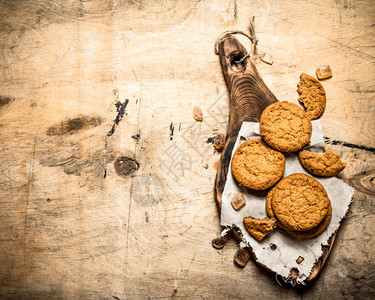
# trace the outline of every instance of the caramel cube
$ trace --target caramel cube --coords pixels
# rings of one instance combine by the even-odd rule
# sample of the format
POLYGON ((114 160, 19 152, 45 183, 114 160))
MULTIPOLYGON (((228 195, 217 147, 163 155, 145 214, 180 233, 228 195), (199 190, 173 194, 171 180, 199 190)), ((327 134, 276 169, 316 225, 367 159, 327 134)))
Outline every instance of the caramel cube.
POLYGON ((235 254, 234 259, 235 263, 241 267, 244 267, 247 263, 250 258, 250 254, 247 250, 243 249, 238 249, 236 253, 235 254))
POLYGON ((239 194, 235 194, 233 198, 231 200, 232 207, 236 210, 238 210, 245 205, 246 201, 244 197, 241 193, 237 193, 239 194))
POLYGON ((296 261, 298 263, 296 264, 301 264, 304 260, 305 259, 301 256, 299 256, 296 261))
POLYGON ((203 113, 200 107, 196 106, 195 105, 193 112, 193 116, 196 121, 202 121, 203 119, 203 113))
POLYGON ((212 246, 217 249, 221 249, 222 248, 226 245, 227 241, 228 240, 226 234, 225 236, 221 236, 212 240, 212 246))
POLYGON ((220 151, 224 146, 224 134, 219 133, 221 134, 216 135, 214 139, 214 145, 216 149, 220 151))
POLYGON ((273 63, 273 61, 271 57, 268 53, 264 53, 261 57, 261 60, 266 63, 272 65, 273 63))
POLYGON ((320 80, 328 79, 328 78, 332 77, 332 71, 330 66, 328 65, 323 66, 319 67, 316 71, 317 78, 320 80))

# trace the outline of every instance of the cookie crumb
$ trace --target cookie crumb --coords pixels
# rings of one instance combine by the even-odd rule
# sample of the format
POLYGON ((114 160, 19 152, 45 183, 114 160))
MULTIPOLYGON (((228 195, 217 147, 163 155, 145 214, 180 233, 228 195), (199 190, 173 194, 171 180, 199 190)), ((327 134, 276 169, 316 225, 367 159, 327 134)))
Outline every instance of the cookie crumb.
POLYGON ((270 248, 273 252, 274 251, 277 249, 277 245, 276 245, 272 243, 270 244, 270 248))

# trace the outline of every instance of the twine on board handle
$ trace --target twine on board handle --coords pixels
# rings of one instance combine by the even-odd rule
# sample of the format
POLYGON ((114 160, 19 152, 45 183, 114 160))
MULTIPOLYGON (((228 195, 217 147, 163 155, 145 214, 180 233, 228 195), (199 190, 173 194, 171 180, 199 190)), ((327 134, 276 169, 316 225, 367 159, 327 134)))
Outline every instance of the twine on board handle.
POLYGON ((239 34, 243 35, 248 38, 251 42, 251 48, 249 52, 243 57, 238 61, 235 61, 236 64, 239 64, 243 62, 247 57, 251 57, 251 55, 255 50, 255 48, 258 42, 255 31, 254 24, 255 17, 253 16, 250 20, 249 18, 250 26, 250 35, 247 34, 242 31, 236 30, 231 30, 223 32, 217 39, 215 45, 215 54, 219 54, 218 46, 221 41, 228 35, 233 34, 239 34))

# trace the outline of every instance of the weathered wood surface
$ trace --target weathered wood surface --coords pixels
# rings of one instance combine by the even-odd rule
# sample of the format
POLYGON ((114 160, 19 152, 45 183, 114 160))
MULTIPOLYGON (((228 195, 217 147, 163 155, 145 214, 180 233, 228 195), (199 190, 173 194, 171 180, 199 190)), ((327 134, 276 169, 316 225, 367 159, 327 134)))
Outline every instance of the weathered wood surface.
POLYGON ((42 0, 16 1, 0 1, 0 83, 0 190, 0 298, 63 298, 146 299, 150 298, 231 299, 274 297, 292 299, 307 298, 354 299, 374 298, 374 228, 375 125, 374 118, 375 8, 371 1, 274 1, 230 1, 220 4, 214 1, 46 1, 42 0), (207 141, 218 132, 225 132, 228 115, 227 89, 218 58, 212 49, 219 34, 228 29, 246 30, 249 17, 254 16, 258 39, 258 55, 267 52, 275 59, 272 66, 264 64, 256 56, 254 62, 266 84, 279 100, 297 101, 296 85, 301 71, 313 75, 319 65, 330 64, 335 75, 323 83, 328 99, 327 108, 322 118, 327 145, 340 153, 348 166, 340 177, 356 189, 354 200, 338 234, 332 252, 316 282, 307 289, 283 288, 268 274, 251 262, 242 270, 232 264, 237 245, 232 241, 222 250, 214 250, 209 242, 221 232, 213 189, 216 171, 214 166, 220 156, 207 141), (202 124, 192 120, 192 109, 199 104, 206 113, 202 124), (122 157, 134 159, 138 164, 122 157))

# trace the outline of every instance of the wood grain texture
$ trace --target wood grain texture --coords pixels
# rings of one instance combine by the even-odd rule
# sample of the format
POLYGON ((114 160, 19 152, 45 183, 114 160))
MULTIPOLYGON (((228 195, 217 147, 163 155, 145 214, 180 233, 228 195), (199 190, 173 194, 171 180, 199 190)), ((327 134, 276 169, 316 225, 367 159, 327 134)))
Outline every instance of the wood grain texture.
MULTIPOLYGON (((224 4, 209 0, 194 1, 54 0, 2 0, 0 7, 0 299, 70 299, 74 298, 133 299, 169 298, 216 299, 278 298, 283 299, 365 299, 374 298, 374 206, 373 179, 360 176, 370 175, 375 168, 374 109, 375 55, 373 18, 375 9, 371 1, 229 1, 224 4), (339 177, 356 188, 353 202, 336 238, 331 255, 317 280, 310 287, 295 289, 281 287, 272 275, 250 261, 243 270, 233 265, 233 256, 239 246, 231 240, 222 250, 213 249, 210 242, 221 231, 213 189, 216 172, 215 166, 220 157, 210 142, 212 136, 226 131, 229 113, 228 93, 219 58, 213 50, 216 39, 224 31, 234 29, 246 31, 249 17, 254 15, 258 42, 254 62, 265 83, 278 99, 298 103, 297 84, 301 72, 313 75, 318 65, 331 64, 333 77, 323 82, 327 95, 327 106, 322 118, 328 146, 339 153, 347 166, 339 177), (139 162, 139 168, 124 178, 117 174, 114 164, 123 156, 139 162), (202 123, 192 118, 193 106, 200 106, 205 114, 202 123), (258 59, 263 52, 269 53, 275 62, 271 67, 258 59), (118 119, 113 135, 108 135, 118 119), (127 98, 128 103, 120 119, 127 98)), ((246 48, 249 41, 238 39, 246 48)))

